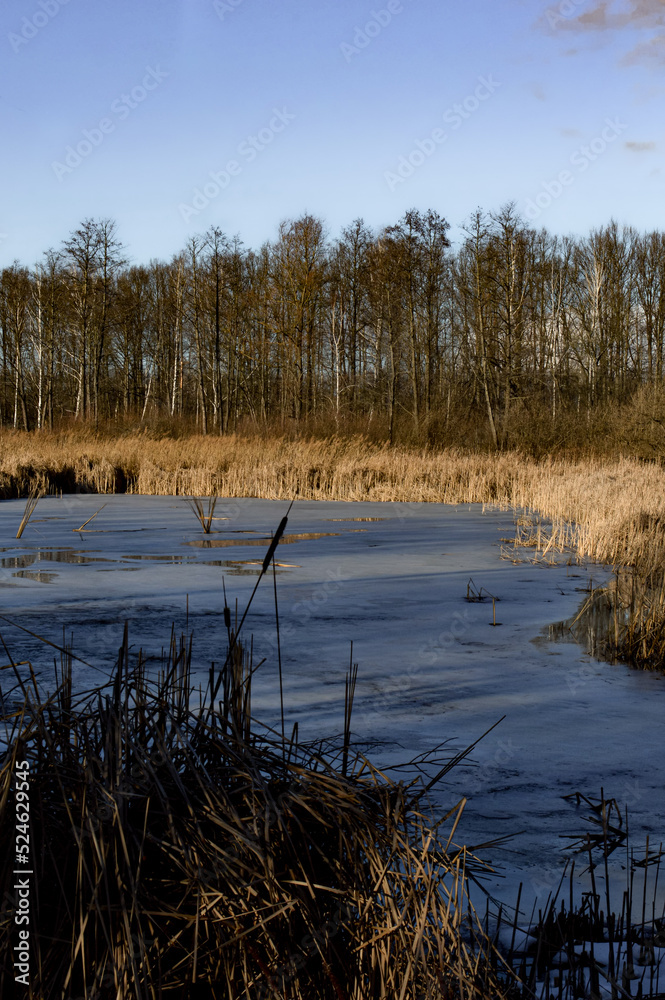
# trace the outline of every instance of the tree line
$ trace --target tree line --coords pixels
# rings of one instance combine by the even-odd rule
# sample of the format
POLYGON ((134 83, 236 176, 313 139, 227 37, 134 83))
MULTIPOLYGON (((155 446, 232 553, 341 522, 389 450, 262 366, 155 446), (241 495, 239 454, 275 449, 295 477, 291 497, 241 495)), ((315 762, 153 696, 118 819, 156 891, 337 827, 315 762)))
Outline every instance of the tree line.
POLYGON ((408 210, 398 222, 375 233, 359 218, 331 239, 322 221, 310 215, 281 223, 275 240, 254 251, 216 227, 191 238, 171 261, 130 264, 113 220, 86 220, 32 269, 17 262, 0 273, 0 418, 2 425, 27 429, 51 428, 67 419, 98 422, 124 416, 186 418, 203 434, 232 432, 248 420, 260 425, 328 419, 335 427, 359 418, 380 420, 391 442, 400 426, 419 432, 435 421, 444 426, 454 418, 480 422, 493 447, 503 445, 514 413, 546 415, 553 425, 569 410, 590 412, 601 403, 627 401, 639 386, 663 379, 665 311, 665 233, 642 233, 614 221, 584 237, 560 236, 529 226, 511 202, 495 213, 475 212, 465 225, 459 245, 451 247, 448 222, 435 211, 408 210))

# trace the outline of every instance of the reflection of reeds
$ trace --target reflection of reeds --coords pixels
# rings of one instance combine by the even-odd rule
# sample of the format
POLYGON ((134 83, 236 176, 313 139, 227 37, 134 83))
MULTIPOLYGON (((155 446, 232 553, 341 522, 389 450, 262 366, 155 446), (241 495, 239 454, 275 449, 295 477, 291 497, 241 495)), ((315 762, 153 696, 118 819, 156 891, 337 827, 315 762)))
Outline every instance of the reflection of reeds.
POLYGON ((623 661, 645 669, 665 669, 665 580, 653 574, 646 578, 632 568, 617 570, 608 586, 593 590, 573 619, 559 625, 571 632, 574 637, 583 644, 592 655, 615 662, 623 661))
POLYGON ((207 507, 204 507, 203 501, 198 498, 189 498, 188 503, 197 517, 205 534, 209 534, 214 516, 214 512, 218 497, 214 496, 207 499, 207 507))
POLYGON ((24 511, 16 536, 17 539, 20 539, 25 528, 28 524, 33 514, 39 500, 44 494, 43 490, 35 486, 31 491, 27 499, 24 511))

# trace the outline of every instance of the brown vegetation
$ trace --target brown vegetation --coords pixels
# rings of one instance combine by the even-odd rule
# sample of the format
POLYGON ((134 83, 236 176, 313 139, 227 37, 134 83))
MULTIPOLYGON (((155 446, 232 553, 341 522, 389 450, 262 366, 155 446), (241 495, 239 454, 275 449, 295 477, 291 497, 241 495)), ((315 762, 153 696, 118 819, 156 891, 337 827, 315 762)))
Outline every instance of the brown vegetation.
POLYGON ((13 915, 15 817, 31 817, 30 858, 32 883, 30 996, 44 1000, 66 997, 111 998, 292 998, 296 1000, 385 997, 473 1000, 505 997, 518 982, 477 920, 467 896, 467 880, 483 868, 466 849, 451 842, 463 803, 436 824, 427 818, 424 781, 395 782, 378 770, 349 742, 350 701, 347 697, 344 739, 303 744, 255 727, 249 714, 252 664, 230 629, 228 659, 221 672, 211 668, 208 689, 201 694, 193 685, 190 669, 191 641, 173 638, 158 682, 150 680, 141 656, 131 666, 127 629, 113 682, 95 691, 72 695, 71 661, 64 650, 59 689, 49 697, 17 667, 14 707, 8 698, 0 719, 11 731, 0 769, 0 843, 4 845, 0 875, 5 901, 0 909, 0 991, 5 999, 16 995, 12 957, 16 936, 13 915), (14 792, 18 763, 29 776, 29 794, 14 792))
MULTIPOLYGON (((615 800, 585 801, 595 813, 593 835, 574 836, 589 857, 592 890, 575 903, 571 867, 569 907, 560 900, 561 884, 539 915, 522 924, 518 899, 507 952, 497 945, 499 929, 477 919, 468 895, 468 880, 482 873, 482 863, 453 841, 464 799, 437 823, 432 820, 425 793, 471 751, 472 747, 441 763, 434 754, 419 755, 410 769, 436 765, 436 777, 404 784, 379 771, 351 742, 351 716, 357 664, 347 674, 343 734, 336 738, 299 743, 296 725, 291 738, 260 727, 251 716, 252 663, 224 606, 228 651, 221 671, 211 666, 205 692, 192 686, 191 637, 172 638, 157 679, 151 679, 141 652, 131 663, 127 625, 114 678, 100 689, 74 694, 71 651, 63 647, 55 692, 45 695, 29 663, 9 664, 0 712, 5 748, 0 765, 0 842, 5 863, 0 869, 0 993, 9 998, 18 995, 12 962, 16 933, 11 902, 16 885, 14 853, 17 831, 29 828, 31 896, 30 995, 40 1000, 169 997, 191 1000, 249 997, 331 1000, 388 997, 404 1000, 523 1000, 538 994, 544 981, 553 983, 561 1000, 599 993, 601 979, 630 996, 631 978, 640 979, 637 996, 661 996, 656 948, 662 946, 662 922, 646 913, 646 881, 641 921, 632 888, 635 871, 656 864, 654 900, 662 852, 631 862, 630 888, 617 912, 610 900, 607 857, 626 841, 621 811, 615 800), (598 859, 605 864, 605 897, 597 891, 593 871, 598 859), (609 964, 594 960, 594 942, 609 943, 609 964), (633 951, 639 946, 640 970, 634 972, 633 951)), ((264 571, 274 554, 285 517, 264 558, 264 571)))
POLYGON ((172 495, 363 501, 485 503, 534 512, 547 522, 529 542, 614 566, 633 567, 640 582, 629 603, 631 627, 626 649, 640 648, 639 662, 662 666, 662 655, 650 656, 648 636, 653 636, 656 649, 665 649, 665 474, 659 463, 622 458, 535 459, 512 452, 467 454, 460 451, 389 447, 362 437, 315 439, 229 435, 165 437, 133 432, 112 438, 84 428, 54 433, 0 432, 0 496, 24 496, 35 491, 161 494, 172 495))
POLYGON ((39 487, 50 492, 126 492, 139 494, 318 499, 358 501, 489 503, 530 510, 554 522, 557 547, 565 543, 581 556, 607 563, 661 562, 665 556, 665 532, 662 519, 665 506, 665 476, 659 464, 626 459, 536 460, 512 452, 495 454, 466 454, 456 450, 438 451, 387 447, 362 438, 315 440, 231 436, 217 437, 154 438, 146 434, 131 434, 113 439, 85 430, 38 435, 7 431, 0 435, 0 494, 5 497, 22 496, 39 487))

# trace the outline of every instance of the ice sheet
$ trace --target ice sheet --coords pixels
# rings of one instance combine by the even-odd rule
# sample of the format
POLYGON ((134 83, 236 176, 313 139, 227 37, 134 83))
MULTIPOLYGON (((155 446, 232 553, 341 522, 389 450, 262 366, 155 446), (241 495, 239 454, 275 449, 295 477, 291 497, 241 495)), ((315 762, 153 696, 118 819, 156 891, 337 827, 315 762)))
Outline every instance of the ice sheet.
MULTIPOLYGON (((277 548, 277 583, 288 728, 297 720, 303 739, 342 729, 345 674, 353 641, 353 660, 360 665, 352 730, 359 741, 384 741, 372 756, 390 764, 446 742, 451 751, 469 745, 505 714, 505 720, 474 750, 472 762, 451 772, 432 794, 437 810, 449 809, 463 795, 469 800, 457 836, 475 844, 523 830, 511 844, 481 852, 500 868, 488 888, 510 902, 521 879, 525 898, 556 888, 564 860, 562 834, 584 832, 587 809, 564 802, 561 796, 578 790, 592 797, 604 792, 630 808, 631 842, 660 841, 665 807, 660 770, 665 724, 665 681, 661 676, 594 661, 575 645, 544 642, 541 630, 575 612, 591 577, 599 585, 609 572, 597 566, 515 564, 501 557, 501 540, 514 534, 513 514, 476 505, 357 503, 295 501, 286 527, 290 542, 277 548), (467 603, 468 579, 497 597, 495 628, 491 601, 467 603)), ((21 540, 14 539, 24 501, 0 503, 0 600, 4 616, 59 644, 65 628, 78 656, 107 670, 116 656, 125 620, 135 645, 155 657, 168 642, 171 626, 194 633, 194 658, 203 675, 224 653, 222 578, 232 607, 244 609, 270 538, 289 504, 257 499, 219 500, 212 535, 206 536, 183 498, 79 495, 42 499, 21 540), (104 508, 80 532, 76 530, 104 504, 104 508)), ((246 641, 253 634, 255 661, 267 657, 256 676, 253 705, 257 717, 273 725, 279 719, 273 583, 271 574, 262 581, 244 629, 246 641)), ((14 660, 32 659, 46 676, 52 669, 53 651, 3 621, 0 630, 14 660)), ((81 686, 99 680, 85 665, 75 665, 75 682, 81 686)), ((618 851, 613 870, 622 876, 618 851)))

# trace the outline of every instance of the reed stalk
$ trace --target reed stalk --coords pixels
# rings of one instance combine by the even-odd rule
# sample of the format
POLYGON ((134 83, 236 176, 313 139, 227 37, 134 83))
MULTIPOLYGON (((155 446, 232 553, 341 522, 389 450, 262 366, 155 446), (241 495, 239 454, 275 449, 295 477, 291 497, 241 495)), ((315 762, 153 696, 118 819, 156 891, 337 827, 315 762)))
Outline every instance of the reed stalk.
POLYGON ((208 498, 207 505, 205 508, 202 500, 198 498, 191 498, 187 501, 200 523, 203 531, 208 535, 211 531, 212 523, 214 516, 214 512, 218 497, 214 496, 208 498))
POLYGON ((39 500, 44 494, 42 490, 38 487, 33 487, 27 499, 23 515, 15 538, 20 539, 36 508, 39 500))
MULTIPOLYGON (((220 679, 211 667, 206 690, 199 694, 192 679, 191 643, 173 634, 157 680, 150 679, 141 653, 133 661, 126 630, 113 677, 107 685, 74 695, 70 662, 63 656, 58 689, 47 697, 33 675, 3 717, 8 739, 0 770, 0 834, 4 899, 12 899, 13 783, 17 760, 29 762, 33 880, 32 996, 50 1000, 71 997, 291 997, 296 1000, 380 997, 431 998, 506 996, 516 980, 470 910, 464 879, 480 863, 448 842, 437 824, 432 826, 420 791, 390 779, 353 748, 349 733, 355 674, 349 677, 343 741, 291 742, 287 750, 280 736, 262 728, 251 717, 252 656, 238 641, 220 679)), ((0 996, 12 996, 13 908, 0 911, 0 996)))

